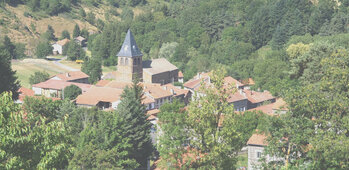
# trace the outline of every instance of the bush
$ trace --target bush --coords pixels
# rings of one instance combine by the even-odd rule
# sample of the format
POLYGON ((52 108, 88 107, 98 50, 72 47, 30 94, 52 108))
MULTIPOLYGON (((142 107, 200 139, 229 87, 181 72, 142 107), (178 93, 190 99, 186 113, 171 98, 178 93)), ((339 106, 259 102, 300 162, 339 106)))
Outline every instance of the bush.
POLYGON ((64 88, 64 99, 68 99, 72 100, 75 99, 78 95, 82 94, 82 91, 80 87, 79 89, 79 87, 75 85, 71 85, 64 88))
POLYGON ((45 72, 36 71, 38 72, 36 72, 32 75, 29 78, 29 82, 31 85, 46 81, 47 80, 49 79, 49 75, 48 73, 44 71, 45 72))

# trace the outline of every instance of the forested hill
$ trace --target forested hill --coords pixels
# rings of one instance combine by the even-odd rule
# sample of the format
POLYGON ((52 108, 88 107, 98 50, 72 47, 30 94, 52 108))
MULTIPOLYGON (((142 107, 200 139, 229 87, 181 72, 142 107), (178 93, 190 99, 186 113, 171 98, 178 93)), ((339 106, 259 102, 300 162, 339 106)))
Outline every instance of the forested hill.
MULTIPOLYGON (((316 51, 325 48, 335 47, 347 48, 349 39, 347 33, 349 0, 311 0, 192 0, 62 0, 12 0, 1 4, 3 12, 13 8, 23 7, 23 14, 31 18, 37 17, 38 21, 46 18, 63 16, 67 20, 71 19, 75 22, 81 22, 80 26, 90 29, 96 29, 97 34, 89 37, 88 46, 92 53, 92 57, 103 58, 103 65, 116 65, 116 55, 121 45, 124 36, 128 28, 132 30, 138 45, 146 58, 152 58, 165 57, 180 68, 184 73, 186 80, 200 71, 207 71, 218 66, 225 66, 230 75, 238 79, 245 79, 252 76, 256 83, 256 88, 267 89, 278 95, 280 89, 311 81, 313 77, 305 74, 313 72, 320 72, 319 66, 307 65, 307 62, 319 61, 313 57, 326 57, 332 54, 331 50, 317 54, 316 51), (313 52, 316 56, 307 53, 313 52), (305 50, 299 52, 300 48, 305 50), (290 46, 298 43, 302 44, 290 46)), ((8 22, 5 18, 0 20, 0 24, 4 25, 8 22)), ((66 24, 70 32, 75 24, 66 24)))

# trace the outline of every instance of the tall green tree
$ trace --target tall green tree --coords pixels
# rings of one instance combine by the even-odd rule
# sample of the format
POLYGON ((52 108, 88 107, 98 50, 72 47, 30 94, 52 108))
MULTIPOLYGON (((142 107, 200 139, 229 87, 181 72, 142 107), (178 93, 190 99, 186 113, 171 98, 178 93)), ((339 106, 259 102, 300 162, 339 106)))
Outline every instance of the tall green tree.
POLYGON ((130 139, 129 142, 132 146, 132 150, 130 152, 130 157, 136 160, 142 169, 147 167, 147 161, 150 160, 150 155, 151 157, 153 151, 153 147, 151 142, 150 133, 151 124, 147 120, 146 111, 146 107, 142 104, 143 96, 143 89, 138 83, 138 81, 134 81, 132 87, 126 87, 123 92, 121 96, 121 103, 119 104, 116 112, 119 114, 124 123, 124 125, 120 127, 123 133, 123 136, 130 139))
POLYGON ((38 58, 44 58, 51 54, 52 54, 53 48, 48 41, 45 41, 41 42, 37 45, 35 53, 38 58))
POLYGON ((70 39, 70 35, 69 31, 65 30, 62 32, 61 39, 66 39, 64 38, 70 39))
POLYGON ((81 132, 78 139, 77 144, 77 148, 72 159, 69 164, 70 169, 80 168, 93 169, 134 169, 138 167, 137 163, 134 159, 130 158, 130 150, 132 150, 132 145, 128 141, 130 139, 122 135, 123 133, 122 127, 124 126, 122 120, 116 113, 110 112, 96 111, 99 113, 95 115, 95 121, 89 121, 85 127, 81 132))
POLYGON ((45 35, 43 35, 45 39, 49 41, 53 41, 56 40, 55 33, 54 35, 55 32, 52 26, 50 25, 48 25, 47 30, 44 34, 45 35))
POLYGON ((190 162, 183 156, 187 151, 186 145, 188 145, 187 141, 189 141, 189 136, 185 129, 189 129, 188 128, 185 122, 186 118, 186 113, 184 109, 184 104, 179 102, 180 101, 176 100, 171 103, 167 103, 161 106, 159 116, 159 120, 161 123, 159 124, 162 134, 158 133, 159 137, 159 144, 157 148, 159 152, 161 158, 161 162, 158 166, 165 168, 169 168, 169 162, 171 168, 185 168, 185 167, 189 168, 190 162))
POLYGON ((197 149, 194 153, 196 158, 200 157, 200 159, 196 159, 192 166, 195 168, 209 169, 213 168, 226 169, 230 169, 236 165, 238 153, 241 149, 244 143, 247 143, 242 139, 241 132, 237 131, 235 119, 234 106, 228 103, 229 94, 236 92, 232 85, 225 84, 223 80, 226 73, 224 70, 220 69, 219 71, 214 71, 211 75, 211 80, 214 85, 210 88, 202 88, 201 90, 205 95, 199 97, 194 101, 189 104, 188 108, 187 123, 190 129, 188 132, 192 140, 190 141, 192 146, 197 149))
POLYGON ((73 38, 75 38, 79 36, 80 36, 80 29, 79 25, 76 24, 73 31, 73 38))
POLYGON ((102 75, 102 66, 101 61, 93 58, 91 58, 86 61, 87 60, 85 60, 82 66, 81 70, 88 75, 89 75, 89 82, 93 84, 100 80, 102 75))
POLYGON ((18 98, 18 90, 20 86, 19 82, 17 79, 16 72, 12 70, 11 65, 11 59, 12 59, 10 51, 2 44, 0 44, 0 78, 1 78, 3 82, 1 83, 0 84, 0 93, 1 93, 5 91, 10 91, 14 94, 12 96, 14 100, 18 98))

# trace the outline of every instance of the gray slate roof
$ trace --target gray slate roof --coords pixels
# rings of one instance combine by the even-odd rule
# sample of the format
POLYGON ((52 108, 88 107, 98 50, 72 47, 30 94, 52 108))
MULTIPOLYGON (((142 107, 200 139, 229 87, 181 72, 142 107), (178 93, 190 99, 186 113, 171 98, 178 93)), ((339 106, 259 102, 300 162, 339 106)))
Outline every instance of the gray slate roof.
POLYGON ((125 39, 121 48, 117 56, 126 57, 143 56, 143 55, 139 49, 133 36, 131 31, 129 29, 126 35, 125 39))

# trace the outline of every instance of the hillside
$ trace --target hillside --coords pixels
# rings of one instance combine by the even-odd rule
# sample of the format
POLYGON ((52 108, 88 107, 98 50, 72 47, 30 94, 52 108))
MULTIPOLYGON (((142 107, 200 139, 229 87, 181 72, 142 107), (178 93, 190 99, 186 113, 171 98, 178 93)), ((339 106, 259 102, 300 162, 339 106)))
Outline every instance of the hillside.
MULTIPOLYGON (((93 25, 86 21, 87 20, 79 15, 79 10, 83 8, 86 13, 92 12, 96 19, 99 19, 105 22, 106 20, 105 15, 111 11, 116 11, 119 15, 122 11, 122 8, 118 8, 105 4, 101 4, 97 7, 93 6, 83 5, 73 6, 70 12, 59 13, 58 15, 50 16, 41 11, 37 12, 32 12, 28 6, 22 4, 15 6, 5 5, 4 7, 0 7, 0 38, 6 35, 11 38, 13 42, 26 44, 26 54, 33 57, 33 50, 39 42, 40 36, 42 34, 47 30, 47 26, 50 25, 52 26, 55 32, 55 37, 60 37, 62 32, 67 29, 71 35, 72 34, 75 24, 78 24, 81 29, 87 29, 91 33, 95 33, 99 31, 96 25, 93 25)), ((139 15, 143 11, 138 8, 134 8, 133 11, 135 16, 139 15)), ((121 21, 119 16, 109 16, 109 20, 121 21)))

